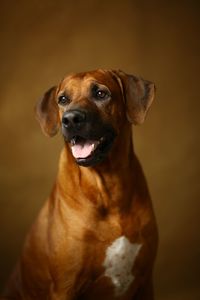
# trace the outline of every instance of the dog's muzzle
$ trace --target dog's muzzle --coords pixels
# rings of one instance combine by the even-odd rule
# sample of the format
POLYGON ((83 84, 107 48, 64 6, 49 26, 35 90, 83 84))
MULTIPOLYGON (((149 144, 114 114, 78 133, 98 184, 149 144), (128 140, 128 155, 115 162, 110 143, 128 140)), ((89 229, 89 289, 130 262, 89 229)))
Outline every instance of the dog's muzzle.
POLYGON ((62 119, 62 132, 66 141, 70 144, 72 154, 78 164, 84 166, 91 166, 96 164, 102 161, 106 156, 108 152, 111 148, 115 138, 116 134, 112 126, 101 121, 98 116, 95 116, 91 113, 84 110, 78 109, 70 110, 64 113, 62 119))

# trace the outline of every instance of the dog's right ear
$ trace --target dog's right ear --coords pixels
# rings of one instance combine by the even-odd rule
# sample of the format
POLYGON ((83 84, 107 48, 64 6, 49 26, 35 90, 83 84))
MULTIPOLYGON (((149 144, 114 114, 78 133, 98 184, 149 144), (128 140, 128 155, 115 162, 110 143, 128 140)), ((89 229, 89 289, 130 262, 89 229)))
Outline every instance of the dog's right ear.
POLYGON ((121 88, 125 103, 126 107, 126 113, 128 121, 136 125, 138 124, 142 124, 144 121, 148 111, 154 99, 155 95, 155 85, 151 82, 140 77, 134 76, 136 75, 131 75, 127 74, 120 70, 117 71, 112 69, 112 73, 117 76, 117 80, 121 88))
POLYGON ((57 86, 50 88, 44 95, 37 103, 35 109, 36 118, 38 121, 44 134, 50 137, 54 136, 57 132, 60 126, 59 115, 58 107, 56 101, 56 94, 57 86))

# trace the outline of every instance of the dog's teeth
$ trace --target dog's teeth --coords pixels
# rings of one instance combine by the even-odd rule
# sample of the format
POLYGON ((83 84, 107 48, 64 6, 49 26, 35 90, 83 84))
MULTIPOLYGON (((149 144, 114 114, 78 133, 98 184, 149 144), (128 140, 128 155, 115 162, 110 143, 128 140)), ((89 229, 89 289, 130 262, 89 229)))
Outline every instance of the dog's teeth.
POLYGON ((71 141, 71 145, 74 146, 76 142, 76 138, 73 138, 71 141))

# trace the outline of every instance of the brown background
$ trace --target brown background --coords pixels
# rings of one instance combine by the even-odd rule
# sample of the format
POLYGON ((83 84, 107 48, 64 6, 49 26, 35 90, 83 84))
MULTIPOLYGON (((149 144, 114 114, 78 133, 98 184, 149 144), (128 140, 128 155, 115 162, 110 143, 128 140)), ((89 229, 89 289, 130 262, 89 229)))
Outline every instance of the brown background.
POLYGON ((200 173, 199 163, 200 143, 197 139, 199 135, 199 112, 200 108, 199 89, 199 57, 200 53, 198 28, 199 10, 198 1, 135 1, 125 0, 121 1, 91 0, 77 1, 43 0, 22 1, 1 1, 0 6, 1 55, 0 122, 1 135, 0 174, 1 193, 0 200, 0 281, 2 286, 19 254, 25 234, 50 190, 56 174, 57 162, 63 139, 59 137, 49 139, 43 136, 34 118, 33 107, 35 102, 48 88, 56 83, 67 73, 74 71, 83 71, 100 67, 111 68, 120 68, 124 71, 141 75, 145 78, 154 81, 157 87, 157 98, 144 125, 134 129, 134 139, 136 151, 142 162, 149 184, 159 225, 160 237, 160 246, 155 271, 155 282, 157 299, 166 300, 193 300, 200 299, 200 215, 200 187, 199 183, 200 173))

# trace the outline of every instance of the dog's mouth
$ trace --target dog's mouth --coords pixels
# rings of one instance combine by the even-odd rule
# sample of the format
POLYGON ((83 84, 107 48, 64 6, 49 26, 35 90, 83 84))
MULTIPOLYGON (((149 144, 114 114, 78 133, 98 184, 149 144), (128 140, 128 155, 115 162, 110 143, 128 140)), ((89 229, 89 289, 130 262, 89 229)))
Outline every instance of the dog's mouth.
POLYGON ((84 159, 92 155, 97 148, 100 143, 103 142, 103 138, 100 138, 102 139, 96 141, 91 140, 87 140, 79 136, 74 136, 70 142, 72 153, 75 159, 84 159))
POLYGON ((91 166, 102 161, 102 160, 110 149, 113 143, 115 136, 113 133, 109 133, 95 140, 93 140, 87 139, 81 136, 75 135, 70 141, 70 145, 72 153, 73 156, 78 164, 84 166, 91 166))

